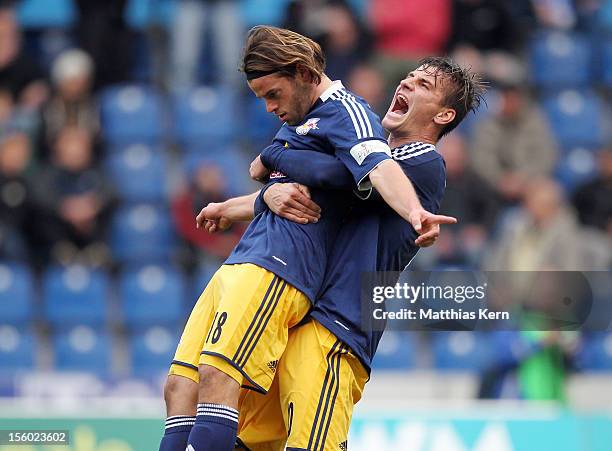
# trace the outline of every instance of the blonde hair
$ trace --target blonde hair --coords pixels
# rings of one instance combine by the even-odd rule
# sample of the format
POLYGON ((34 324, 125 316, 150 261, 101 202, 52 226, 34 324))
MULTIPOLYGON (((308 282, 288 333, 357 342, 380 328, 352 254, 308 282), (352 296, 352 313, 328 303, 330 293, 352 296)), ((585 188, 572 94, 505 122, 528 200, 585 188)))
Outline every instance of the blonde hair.
POLYGON ((248 32, 242 63, 241 70, 247 74, 247 78, 254 78, 268 74, 277 73, 295 78, 297 65, 301 66, 309 73, 311 83, 320 84, 325 66, 325 58, 319 44, 311 39, 290 30, 269 26, 255 26, 248 32))

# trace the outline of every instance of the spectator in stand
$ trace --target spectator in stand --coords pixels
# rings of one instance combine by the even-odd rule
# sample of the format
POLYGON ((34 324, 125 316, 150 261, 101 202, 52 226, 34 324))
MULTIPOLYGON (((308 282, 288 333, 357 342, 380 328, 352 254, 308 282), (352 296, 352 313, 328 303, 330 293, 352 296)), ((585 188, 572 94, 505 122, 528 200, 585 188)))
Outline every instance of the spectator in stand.
POLYGON ((36 139, 40 122, 38 112, 14 103, 13 93, 9 89, 0 87, 0 138, 4 135, 17 131, 26 132, 32 141, 36 139))
POLYGON ((175 223, 179 233, 187 243, 191 246, 191 250, 199 250, 217 257, 226 258, 238 242, 244 230, 243 226, 236 224, 229 230, 220 234, 209 234, 195 228, 195 218, 200 211, 202 207, 212 202, 222 202, 231 196, 227 191, 224 175, 221 168, 217 166, 212 162, 202 162, 193 173, 190 186, 184 188, 174 199, 172 203, 172 211, 175 223))
POLYGON ((368 63, 362 63, 353 68, 346 78, 346 84, 348 89, 360 96, 363 97, 376 113, 383 117, 389 107, 385 102, 386 96, 383 76, 375 65, 368 63))
POLYGON ((551 179, 539 177, 525 183, 521 207, 507 215, 498 232, 498 238, 492 245, 488 252, 484 267, 488 270, 505 270, 509 271, 580 270, 584 269, 583 258, 583 251, 580 238, 581 232, 574 213, 564 199, 561 187, 551 179))
POLYGON ((499 108, 488 117, 476 124, 471 148, 472 166, 475 171, 494 188, 504 203, 511 205, 522 198, 527 181, 535 177, 551 175, 557 158, 557 148, 549 125, 539 107, 531 101, 525 87, 524 68, 512 58, 508 56, 498 59, 492 68, 493 72, 490 77, 493 83, 499 90, 500 97, 499 108))
POLYGON ((568 30, 574 28, 577 22, 577 16, 573 0, 532 0, 534 10, 539 27, 564 30, 568 30))
POLYGON ((99 134, 100 124, 98 106, 91 91, 93 84, 93 62, 87 53, 76 49, 66 51, 59 55, 52 65, 51 76, 54 90, 52 98, 45 108, 43 116, 48 142, 53 142, 58 132, 68 126, 82 128, 88 131, 91 136, 95 137, 99 134))
POLYGON ((482 52, 499 50, 508 51, 516 50, 521 41, 517 35, 517 24, 506 2, 499 0, 458 0, 453 3, 452 26, 452 32, 449 42, 449 47, 451 51, 459 47, 469 47, 474 48, 482 52))
POLYGON ((239 2, 235 0, 179 0, 177 4, 177 10, 171 30, 170 42, 171 60, 169 79, 171 88, 177 90, 189 88, 201 82, 198 72, 203 47, 208 27, 210 28, 214 46, 215 66, 219 70, 213 75, 217 83, 224 83, 234 87, 241 86, 242 78, 238 70, 242 43, 243 28, 240 19, 239 2))
POLYGON ((51 258, 64 264, 72 262, 82 262, 93 265, 102 265, 108 262, 108 250, 104 244, 107 221, 112 204, 113 196, 108 182, 101 170, 94 163, 92 144, 92 137, 86 129, 74 127, 66 127, 58 133, 53 150, 50 165, 44 169, 37 184, 39 191, 38 196, 47 216, 47 224, 42 229, 47 238, 51 253, 51 258))
POLYGON ((599 152, 599 176, 594 180, 585 184, 577 190, 573 198, 573 203, 578 212, 581 223, 585 225, 597 228, 608 234, 612 241, 612 142, 599 152))
POLYGON ((96 71, 96 88, 127 81, 130 75, 132 59, 132 41, 130 32, 124 20, 127 0, 74 0, 79 12, 79 19, 75 29, 79 47, 86 51, 92 57, 96 71))
POLYGON ((445 161, 447 182, 444 199, 439 210, 444 214, 461 218, 460 226, 444 231, 450 242, 441 248, 446 253, 445 260, 475 264, 480 261, 488 236, 487 231, 491 229, 495 222, 498 209, 498 201, 496 194, 484 180, 469 167, 469 158, 466 150, 464 138, 458 133, 452 133, 441 141, 439 149, 445 161))
POLYGON ((422 57, 428 55, 435 55, 443 53, 451 31, 451 0, 433 0, 429 1, 415 0, 372 0, 370 16, 375 39, 375 46, 378 57, 377 66, 383 71, 387 90, 390 96, 394 91, 398 80, 405 78, 407 72, 415 68, 416 62, 422 57))
POLYGON ((24 53, 21 47, 21 36, 13 9, 0 7, 0 88, 8 89, 17 103, 26 108, 34 111, 38 110, 48 97, 48 90, 43 73, 36 63, 24 53))
POLYGON ((347 80, 352 69, 356 66, 370 59, 372 52, 372 37, 350 6, 343 0, 333 0, 325 7, 323 16, 324 32, 321 43, 327 61, 326 72, 332 80, 347 80))
POLYGON ((36 237, 38 236, 36 215, 37 211, 34 199, 31 174, 31 163, 33 154, 29 137, 25 133, 19 132, 5 133, 0 139, 0 256, 14 258, 32 258, 36 260, 36 255, 29 254, 28 247, 33 251, 38 249, 36 237))

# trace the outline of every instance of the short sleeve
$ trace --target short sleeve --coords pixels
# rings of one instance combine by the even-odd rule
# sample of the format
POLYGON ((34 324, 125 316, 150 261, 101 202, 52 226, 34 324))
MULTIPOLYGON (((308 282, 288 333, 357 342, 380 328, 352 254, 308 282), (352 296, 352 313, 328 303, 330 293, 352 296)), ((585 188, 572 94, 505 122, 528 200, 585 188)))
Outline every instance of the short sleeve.
POLYGON ((366 190, 370 188, 368 174, 382 162, 391 158, 391 152, 386 140, 383 128, 378 117, 364 104, 352 97, 348 97, 340 99, 334 99, 335 109, 333 122, 329 129, 328 137, 335 150, 335 154, 344 164, 351 173, 359 190, 366 190))

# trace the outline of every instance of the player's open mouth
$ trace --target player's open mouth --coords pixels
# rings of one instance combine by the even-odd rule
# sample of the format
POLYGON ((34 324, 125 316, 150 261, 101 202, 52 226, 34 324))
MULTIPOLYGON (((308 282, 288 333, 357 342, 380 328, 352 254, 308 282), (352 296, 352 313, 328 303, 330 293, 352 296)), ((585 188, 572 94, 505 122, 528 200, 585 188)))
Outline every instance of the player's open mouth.
POLYGON ((402 116, 407 113, 409 108, 409 104, 407 98, 402 94, 398 93, 395 99, 391 109, 390 113, 394 114, 398 116, 402 116))

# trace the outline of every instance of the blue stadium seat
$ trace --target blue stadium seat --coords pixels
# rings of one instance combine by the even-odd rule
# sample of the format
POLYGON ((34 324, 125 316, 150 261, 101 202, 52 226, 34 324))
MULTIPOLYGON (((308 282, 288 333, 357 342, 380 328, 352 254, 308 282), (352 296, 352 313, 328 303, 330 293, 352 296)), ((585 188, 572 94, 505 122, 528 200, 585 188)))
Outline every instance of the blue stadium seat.
POLYGON ((111 339, 105 331, 98 331, 88 326, 80 325, 68 330, 55 334, 52 340, 53 344, 55 359, 54 361, 56 370, 69 371, 73 371, 94 372, 101 376, 110 375, 112 363, 111 360, 112 346, 111 339))
POLYGON ((601 101, 595 93, 586 90, 582 91, 568 90, 549 95, 544 98, 542 105, 559 143, 565 149, 570 149, 577 146, 596 147, 602 144, 604 137, 603 123, 604 119, 604 112, 601 101))
POLYGON ((589 181, 598 175, 598 171, 596 157, 594 150, 578 147, 567 152, 560 159, 556 168, 555 175, 557 179, 568 193, 573 192, 575 188, 589 181))
POLYGON ((122 200, 132 202, 152 202, 163 201, 166 196, 166 176, 165 169, 167 165, 165 155, 158 150, 141 144, 136 144, 126 148, 121 152, 111 154, 106 161, 108 172, 122 200))
POLYGON ((110 292, 110 282, 107 274, 102 271, 74 265, 76 266, 62 267, 57 266, 48 269, 43 278, 43 295, 45 318, 56 328, 61 329, 78 324, 85 324, 95 328, 104 325, 107 318, 107 302, 110 292))
POLYGON ((441 370, 460 371, 471 371, 476 372, 488 365, 490 357, 490 351, 488 338, 483 333, 462 331, 460 332, 437 332, 432 334, 433 346, 434 367, 441 370))
POLYGON ((2 262, 0 265, 0 323, 8 323, 16 325, 23 325, 32 319, 33 310, 32 305, 34 301, 34 282, 32 274, 28 267, 19 264, 2 262))
POLYGON ((176 0, 129 0, 125 12, 125 19, 128 25, 132 28, 140 30, 145 30, 148 26, 157 24, 162 25, 168 25, 172 20, 175 14, 176 0))
POLYGON ((408 332, 386 331, 383 335, 372 363, 372 367, 377 370, 405 370, 414 368, 415 364, 415 349, 417 349, 415 336, 413 332, 408 332))
POLYGON ((602 81, 608 88, 612 88, 612 38, 607 38, 602 44, 602 81))
POLYGON ((169 329, 167 328, 156 326, 130 336, 129 346, 131 358, 132 374, 139 377, 150 376, 155 376, 167 372, 177 346, 180 337, 176 328, 169 329))
POLYGON ((584 370, 601 371, 612 371, 612 333, 608 332, 599 332, 584 336, 581 348, 579 352, 577 360, 580 368, 584 370))
POLYGON ((250 144, 256 147, 256 150, 261 150, 258 148, 268 145, 274 137, 282 124, 277 117, 272 114, 267 112, 263 101, 251 94, 245 101, 246 111, 246 122, 244 130, 250 144))
POLYGON ((72 0, 25 0, 18 2, 17 11, 18 20, 23 28, 49 28, 53 27, 62 28, 66 28, 73 24, 76 17, 75 5, 72 0))
POLYGON ((135 262, 166 261, 171 257, 176 241, 176 237, 170 215, 170 211, 166 208, 150 204, 136 204, 121 207, 114 215, 111 226, 111 248, 114 258, 122 263, 135 262))
POLYGON ((23 369, 31 369, 35 367, 35 358, 36 352, 35 339, 32 333, 28 331, 18 330, 15 326, 6 324, 0 324, 0 374, 23 369))
POLYGON ((182 274, 175 269, 165 266, 148 265, 143 267, 126 270, 121 276, 119 290, 126 324, 133 329, 148 327, 152 325, 164 325, 177 328, 180 322, 185 319, 183 304, 187 293, 184 280, 182 274))
POLYGON ((536 85, 546 88, 553 88, 576 87, 588 85, 592 79, 592 50, 588 39, 584 36, 577 34, 571 34, 559 32, 539 33, 531 44, 530 51, 532 78, 536 85))
POLYGON ((105 138, 112 144, 138 141, 155 142, 161 139, 164 135, 164 123, 162 102, 158 93, 151 88, 133 85, 119 85, 105 89, 100 97, 102 126, 105 138))
POLYGON ((240 195, 248 191, 253 191, 253 185, 248 175, 248 171, 251 160, 251 156, 245 155, 242 150, 229 144, 222 147, 208 148, 190 148, 184 157, 183 164, 185 173, 191 178, 197 169, 202 165, 214 165, 219 166, 225 176, 226 185, 230 194, 235 195, 240 195))
POLYGON ((272 25, 280 25, 284 17, 284 12, 290 0, 243 0, 241 3, 244 21, 246 26, 250 27, 261 24, 272 25))
POLYGON ((180 142, 187 145, 198 144, 205 147, 212 142, 221 142, 226 143, 239 136, 242 131, 238 118, 237 97, 234 91, 228 88, 218 87, 201 86, 176 95, 174 102, 174 116, 175 132, 180 142))
POLYGON ((197 269, 193 277, 192 282, 192 299, 188 303, 190 308, 194 304, 197 299, 209 282, 214 274, 219 269, 222 264, 222 261, 212 260, 200 265, 197 269))

